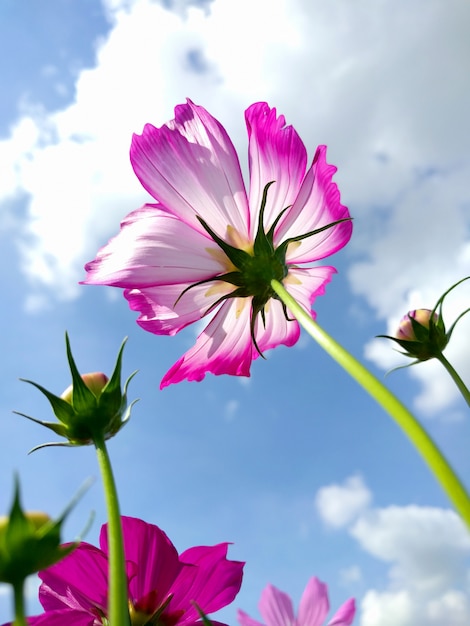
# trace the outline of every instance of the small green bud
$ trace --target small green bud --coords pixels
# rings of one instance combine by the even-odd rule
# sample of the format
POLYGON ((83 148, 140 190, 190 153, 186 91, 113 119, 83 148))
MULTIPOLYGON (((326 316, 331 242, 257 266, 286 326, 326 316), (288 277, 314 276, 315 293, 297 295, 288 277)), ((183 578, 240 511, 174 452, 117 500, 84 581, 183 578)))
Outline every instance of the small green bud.
POLYGON ((42 512, 24 512, 21 507, 19 481, 15 479, 14 499, 9 516, 0 516, 0 581, 14 585, 20 584, 30 575, 59 561, 72 551, 78 544, 62 546, 60 534, 62 524, 68 511, 57 520, 53 520, 46 514, 42 512))
POLYGON ((445 326, 442 313, 442 306, 445 298, 454 288, 470 278, 466 277, 453 285, 440 297, 433 309, 419 309, 408 312, 401 320, 395 336, 379 335, 377 336, 389 339, 399 344, 404 350, 403 355, 415 359, 411 365, 434 358, 441 358, 444 350, 448 344, 456 324, 470 309, 463 311, 453 323, 447 332, 445 326))
POLYGON ((37 446, 34 450, 43 447, 53 445, 88 445, 93 443, 98 439, 109 439, 119 431, 129 419, 134 401, 127 407, 127 388, 136 371, 127 379, 121 392, 121 373, 122 357, 125 341, 121 344, 113 373, 109 379, 105 374, 97 372, 80 375, 73 358, 68 337, 66 333, 66 342, 67 356, 72 376, 72 384, 65 390, 61 396, 57 396, 35 382, 24 380, 41 391, 48 399, 58 422, 47 422, 16 412, 25 417, 48 428, 60 436, 68 440, 68 443, 48 443, 37 446))
POLYGON ((448 343, 448 339, 443 321, 436 312, 428 309, 419 309, 408 312, 401 320, 398 330, 394 339, 405 351, 406 356, 417 359, 421 362, 440 355, 448 343))

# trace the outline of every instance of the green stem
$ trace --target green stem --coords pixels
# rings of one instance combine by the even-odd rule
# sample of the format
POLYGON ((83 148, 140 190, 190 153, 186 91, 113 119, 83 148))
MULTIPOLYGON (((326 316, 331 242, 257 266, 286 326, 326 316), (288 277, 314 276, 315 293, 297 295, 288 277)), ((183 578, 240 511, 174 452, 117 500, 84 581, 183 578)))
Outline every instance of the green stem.
POLYGON ((15 619, 12 626, 27 626, 25 614, 24 599, 24 579, 12 585, 13 586, 14 596, 14 603, 15 619))
POLYGON ((100 436, 95 436, 94 442, 101 473, 107 509, 108 521, 109 584, 108 595, 108 621, 110 626, 130 626, 130 621, 128 607, 128 599, 127 580, 125 568, 122 527, 117 492, 110 460, 104 439, 100 436))
POLYGON ((278 281, 272 280, 271 285, 275 292, 305 329, 320 346, 346 370, 390 415, 406 434, 422 456, 461 516, 470 528, 470 499, 463 485, 439 449, 423 427, 406 407, 368 370, 339 344, 324 331, 284 288, 278 281))
POLYGON ((446 369, 458 388, 464 398, 470 407, 470 393, 468 389, 459 375, 450 363, 444 356, 442 353, 436 357, 442 364, 446 369))

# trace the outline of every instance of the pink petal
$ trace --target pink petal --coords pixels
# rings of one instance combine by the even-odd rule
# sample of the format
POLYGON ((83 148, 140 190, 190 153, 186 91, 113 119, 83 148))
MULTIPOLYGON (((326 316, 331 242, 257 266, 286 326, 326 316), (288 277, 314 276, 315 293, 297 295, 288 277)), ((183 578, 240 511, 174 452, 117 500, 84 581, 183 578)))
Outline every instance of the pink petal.
POLYGON ((194 381, 201 381, 207 372, 217 375, 226 374, 245 376, 249 376, 252 357, 252 342, 250 334, 250 324, 251 298, 233 298, 224 302, 214 317, 197 339, 196 344, 177 361, 164 376, 160 385, 161 390, 170 384, 179 382, 183 380, 194 381))
POLYGON ((239 609, 237 612, 237 618, 241 626, 264 626, 262 623, 252 618, 246 613, 243 611, 239 609))
MULTIPOLYGON (((285 593, 273 586, 269 584, 262 592, 259 606, 259 610, 265 622, 266 626, 292 626, 295 622, 291 598, 285 593)), ((306 624, 302 626, 316 626, 312 624, 306 624)))
POLYGON ((188 282, 196 282, 227 271, 227 267, 220 249, 208 236, 202 235, 186 224, 155 205, 146 205, 128 215, 122 223, 120 233, 108 242, 98 253, 97 258, 84 266, 88 274, 82 284, 98 284, 129 288, 142 288, 155 285, 188 282))
POLYGON ((172 610, 188 607, 189 609, 180 623, 182 624, 199 619, 199 614, 191 603, 195 601, 205 614, 217 611, 232 602, 240 589, 242 580, 244 563, 229 560, 226 558, 228 546, 227 542, 216 546, 208 547, 202 546, 189 549, 180 555, 180 561, 192 565, 192 567, 184 567, 172 588, 174 595, 171 605, 172 610))
POLYGON ((106 555, 99 549, 83 541, 74 551, 62 560, 38 574, 42 581, 39 591, 39 598, 43 608, 47 611, 61 610, 67 608, 91 613, 95 607, 99 607, 102 611, 106 612, 108 583, 108 563, 106 555))
POLYGON ((221 281, 216 281, 192 287, 180 298, 182 293, 191 283, 145 288, 141 290, 136 289, 126 290, 124 294, 128 301, 131 309, 142 313, 136 322, 145 330, 160 335, 173 335, 189 324, 201 319, 211 307, 222 295, 230 293, 236 288, 232 285, 221 281))
MULTIPOLYGON (((264 325, 260 313, 257 317, 255 328, 255 335, 258 346, 262 353, 279 345, 293 346, 297 341, 300 334, 300 327, 296 320, 290 321, 286 320, 281 302, 275 299, 271 299, 266 306, 265 321, 264 325)), ((253 358, 257 358, 259 354, 253 346, 253 358)))
POLYGON ((300 268, 290 266, 288 275, 284 281, 284 286, 293 298, 315 319, 316 315, 312 310, 312 305, 315 299, 325 293, 325 287, 330 281, 334 273, 336 273, 336 269, 331 266, 316 266, 309 268, 300 268))
POLYGON ((29 617, 27 621, 29 626, 98 626, 101 624, 101 620, 92 614, 74 610, 64 609, 66 610, 48 611, 41 615, 33 617, 29 617))
MULTIPOLYGON (((166 599, 168 591, 181 570, 177 551, 164 532, 156 526, 136 518, 121 516, 123 533, 125 558, 136 565, 135 575, 129 582, 129 594, 133 603, 153 592, 153 599, 155 603, 155 608, 166 599)), ((107 532, 107 525, 103 525, 100 535, 100 546, 104 552, 108 553, 107 532)))
POLYGON ((329 610, 329 603, 328 599, 327 586, 315 577, 312 577, 308 582, 299 604, 298 619, 297 619, 299 626, 322 626, 329 610))
MULTIPOLYGON (((307 174, 296 199, 291 209, 281 221, 276 231, 274 242, 276 246, 282 241, 310 232, 340 219, 349 217, 349 210, 340 203, 340 195, 337 185, 332 182, 332 177, 337 168, 326 163, 326 146, 319 146, 315 155, 312 165, 307 174)), ((343 247, 349 241, 352 231, 352 221, 347 221, 305 239, 289 247, 287 257, 289 263, 303 263, 321 259, 334 253, 343 247)))
POLYGON ((131 147, 131 162, 137 176, 146 190, 158 201, 166 206, 171 213, 184 221, 200 232, 204 232, 195 215, 201 216, 221 237, 226 238, 228 224, 232 226, 247 239, 248 209, 246 193, 236 152, 224 128, 203 108, 194 104, 188 99, 186 104, 175 107, 175 119, 158 129, 149 124, 145 125, 142 135, 134 135, 131 147))
POLYGON ((349 626, 352 624, 355 614, 355 603, 354 599, 349 599, 340 607, 333 617, 328 623, 328 626, 349 626))
POLYGON ((264 221, 267 231, 282 210, 288 206, 293 204, 298 192, 305 173, 307 156, 305 147, 300 138, 292 126, 285 126, 285 116, 276 117, 276 109, 270 109, 267 103, 260 102, 254 104, 247 109, 245 115, 249 138, 250 191, 249 195, 250 217, 250 234, 253 239, 258 225, 258 217, 264 189, 267 183, 274 181, 268 192, 264 221))

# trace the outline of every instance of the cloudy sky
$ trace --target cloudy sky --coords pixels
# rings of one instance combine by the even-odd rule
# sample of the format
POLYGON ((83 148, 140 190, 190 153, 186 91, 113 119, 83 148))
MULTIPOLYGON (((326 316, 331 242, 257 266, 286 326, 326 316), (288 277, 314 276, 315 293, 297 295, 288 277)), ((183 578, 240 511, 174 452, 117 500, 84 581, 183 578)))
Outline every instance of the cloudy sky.
MULTIPOLYGON (((173 107, 188 97, 214 114, 230 133, 247 174, 244 110, 255 101, 268 101, 298 130, 312 158, 317 144, 328 144, 328 160, 339 168, 335 179, 354 218, 354 236, 347 248, 330 260, 339 271, 315 306, 320 324, 379 376, 404 361, 385 340, 373 339, 379 333, 391 333, 407 309, 432 306, 446 288, 470 273, 470 120, 470 4, 461 0, 353 0, 45 0, 2 0, 0 7, 0 269, 4 304, 1 308, 0 513, 10 506, 13 471, 20 472, 25 507, 58 514, 86 477, 98 475, 92 449, 45 449, 27 457, 28 449, 51 438, 46 431, 10 413, 13 409, 47 420, 50 416, 45 399, 17 378, 30 378, 59 394, 69 384, 63 333, 68 330, 80 370, 109 372, 122 339, 128 335, 123 374, 138 370, 129 398, 140 397, 131 422, 110 444, 124 512, 162 526, 179 549, 231 540, 230 556, 247 562, 244 585, 234 605, 219 616, 234 625, 237 606, 256 617, 259 594, 269 581, 298 599, 310 576, 316 575, 329 584, 332 610, 350 596, 357 598, 359 626, 462 626, 470 621, 470 538, 421 460, 390 419, 305 335, 293 349, 278 348, 253 365, 251 379, 208 376, 202 383, 183 383, 158 391, 162 376, 193 342, 199 329, 190 328, 172 338, 155 337, 141 330, 118 289, 79 286, 84 266, 117 231, 123 217, 149 199, 131 170, 128 154, 131 136, 149 122, 159 127, 173 116, 173 107)), ((470 485, 468 410, 444 372, 433 362, 388 375, 386 382, 426 425, 465 482, 470 485)), ((105 516, 97 480, 70 518, 64 539, 72 539, 84 526, 92 509, 97 517, 86 539, 94 543, 105 516)), ((463 319, 446 354, 464 378, 470 380, 467 351, 470 324, 463 319)), ((443 312, 450 323, 470 302, 470 288, 463 284, 449 297, 443 312)), ((11 618, 10 597, 0 589, 0 622, 11 618)), ((33 582, 29 600, 30 612, 38 611, 33 582)))

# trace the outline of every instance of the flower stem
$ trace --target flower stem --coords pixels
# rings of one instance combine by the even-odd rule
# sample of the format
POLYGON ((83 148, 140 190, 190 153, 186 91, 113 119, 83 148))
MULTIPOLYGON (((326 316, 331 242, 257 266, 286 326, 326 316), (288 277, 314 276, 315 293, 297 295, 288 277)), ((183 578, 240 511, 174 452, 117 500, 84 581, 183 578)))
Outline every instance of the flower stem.
POLYGON ((419 422, 405 406, 365 367, 322 329, 285 289, 278 281, 272 280, 271 285, 275 292, 313 339, 333 358, 385 409, 406 434, 422 456, 461 516, 470 528, 470 499, 463 485, 437 446, 419 422))
POLYGON ((15 619, 12 626, 27 626, 25 614, 24 599, 24 580, 22 580, 13 584, 14 600, 15 619))
POLYGON ((459 375, 454 368, 441 352, 436 358, 440 361, 447 371, 455 383, 468 405, 470 406, 470 393, 468 389, 459 375))
POLYGON ((102 435, 95 435, 94 442, 102 478, 107 510, 108 520, 109 581, 108 598, 108 621, 111 626, 130 626, 130 621, 128 609, 128 594, 124 555, 122 527, 117 492, 110 460, 104 439, 102 435))

